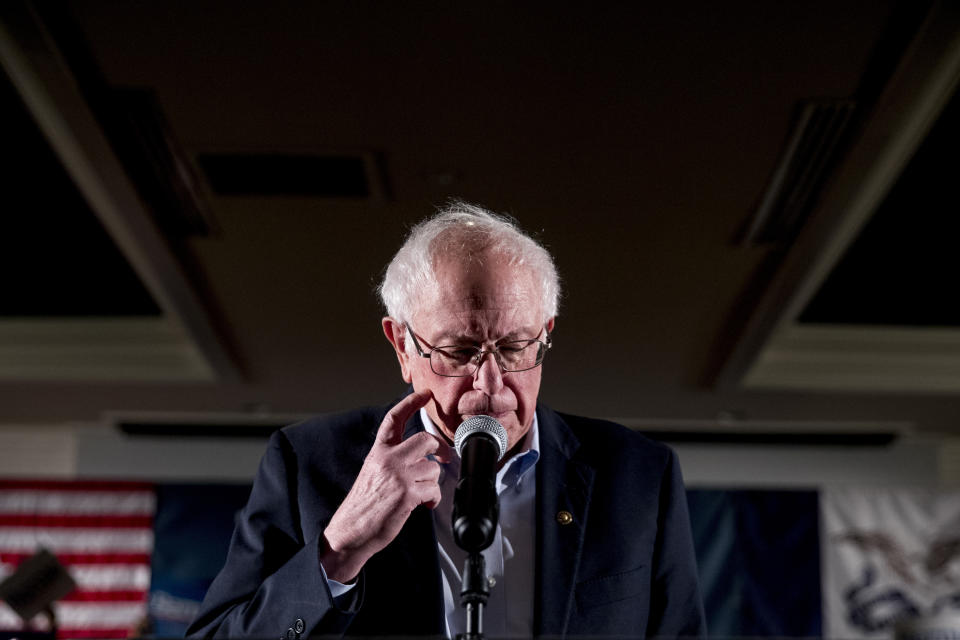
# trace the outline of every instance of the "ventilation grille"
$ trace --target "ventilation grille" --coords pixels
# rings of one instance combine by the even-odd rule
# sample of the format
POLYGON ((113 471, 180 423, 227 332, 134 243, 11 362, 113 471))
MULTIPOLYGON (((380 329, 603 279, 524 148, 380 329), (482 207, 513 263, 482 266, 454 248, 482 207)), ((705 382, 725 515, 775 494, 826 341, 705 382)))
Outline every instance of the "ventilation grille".
POLYGON ((180 438, 187 437, 232 439, 243 438, 267 438, 282 427, 299 422, 307 418, 308 414, 260 412, 259 411, 234 413, 214 412, 145 412, 107 412, 104 416, 105 422, 128 436, 139 437, 167 437, 180 438))
POLYGON ((210 438, 242 438, 267 439, 276 431, 284 427, 288 423, 235 424, 189 423, 141 422, 126 421, 117 424, 116 428, 128 436, 153 437, 165 437, 182 438, 187 437, 210 438))
POLYGON ((643 434, 652 439, 672 444, 710 444, 743 446, 748 445, 777 446, 854 447, 890 447, 899 437, 898 433, 888 432, 865 433, 855 432, 846 433, 824 432, 766 432, 708 431, 658 431, 644 430, 643 434))
POLYGON ((368 163, 363 156, 299 154, 202 154, 197 157, 197 162, 204 173, 213 192, 219 195, 232 196, 283 196, 337 198, 367 198, 372 194, 368 177, 368 163))
POLYGON ((851 100, 808 100, 801 104, 796 122, 784 151, 754 214, 748 222, 739 240, 739 244, 754 245, 773 243, 787 243, 793 239, 812 209, 819 191, 833 166, 840 147, 839 143, 848 129, 856 104, 851 100))

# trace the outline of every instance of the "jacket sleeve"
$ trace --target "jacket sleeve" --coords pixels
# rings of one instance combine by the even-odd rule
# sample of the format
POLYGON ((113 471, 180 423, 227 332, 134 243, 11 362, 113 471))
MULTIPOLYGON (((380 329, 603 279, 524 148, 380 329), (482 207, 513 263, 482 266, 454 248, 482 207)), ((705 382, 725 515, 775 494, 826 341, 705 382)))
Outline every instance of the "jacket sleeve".
POLYGON ((651 591, 650 618, 646 635, 650 637, 706 637, 705 617, 701 598, 686 495, 679 463, 675 452, 671 451, 661 484, 657 539, 655 543, 651 591))
MULTIPOLYGON (((342 635, 363 601, 363 573, 359 576, 360 583, 347 594, 335 600, 322 573, 319 559, 322 531, 310 539, 304 539, 297 499, 297 463, 291 445, 281 430, 273 435, 261 462, 248 503, 240 513, 232 538, 225 565, 208 590, 197 617, 187 631, 187 637, 203 638, 218 637, 240 638, 245 637, 296 639, 308 635, 342 635)), ((330 513, 325 515, 324 523, 332 517, 330 513)))

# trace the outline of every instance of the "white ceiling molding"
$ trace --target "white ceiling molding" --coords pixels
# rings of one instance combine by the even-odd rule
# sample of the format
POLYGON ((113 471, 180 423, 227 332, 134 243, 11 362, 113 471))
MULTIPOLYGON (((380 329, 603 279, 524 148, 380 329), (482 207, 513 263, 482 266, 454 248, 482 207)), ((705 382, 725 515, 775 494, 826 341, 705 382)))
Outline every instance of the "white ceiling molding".
POLYGON ((0 430, 0 467, 6 477, 31 478, 65 478, 76 477, 78 441, 76 430, 70 425, 4 424, 0 430))
POLYGON ((90 319, 66 319, 0 320, 0 379, 32 381, 65 381, 78 380, 106 382, 120 380, 131 382, 172 382, 209 381, 216 378, 207 361, 179 327, 163 318, 110 318, 90 319))
POLYGON ((960 392, 960 331, 944 329, 888 328, 861 326, 839 327, 832 326, 787 324, 773 337, 744 379, 744 386, 783 389, 801 389, 827 391, 890 391, 927 393, 960 392))
POLYGON ((42 323, 28 345, 11 344, 4 336, 23 336, 22 327, 15 322, 0 328, 0 349, 7 349, 15 359, 12 363, 4 362, 0 375, 11 375, 16 370, 33 374, 26 377, 44 377, 47 372, 56 379, 88 379, 93 368, 99 371, 98 379, 145 380, 158 376, 166 380, 236 380, 240 377, 235 363, 211 321, 203 303, 157 227, 91 111, 54 42, 26 2, 7 2, 0 4, 0 61, 39 127, 90 206, 163 311, 163 321, 110 320, 110 331, 100 335, 95 332, 103 325, 83 320, 59 320, 55 323, 42 323), (144 338, 143 350, 152 354, 138 370, 125 358, 111 358, 109 352, 133 348, 133 336, 144 338), (57 353, 64 358, 61 369, 55 370, 49 366, 57 353), (64 336, 77 335, 78 343, 70 347, 64 342, 64 336), (45 346, 38 342, 41 336, 49 336, 53 342, 45 346), (75 358, 68 354, 72 350, 81 355, 75 358), (99 356, 99 367, 90 368, 99 356))

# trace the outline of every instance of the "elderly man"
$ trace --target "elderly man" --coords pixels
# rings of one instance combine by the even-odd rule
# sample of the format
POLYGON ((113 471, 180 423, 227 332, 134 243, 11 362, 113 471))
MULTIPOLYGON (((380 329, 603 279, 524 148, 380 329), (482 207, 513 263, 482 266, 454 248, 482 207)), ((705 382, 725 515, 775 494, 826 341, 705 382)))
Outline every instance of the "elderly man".
POLYGON ((617 424, 556 413, 537 402, 544 356, 550 347, 560 288, 550 254, 507 219, 459 202, 417 226, 389 265, 380 291, 388 313, 381 326, 398 359, 402 377, 414 390, 391 406, 321 417, 283 429, 273 436, 236 529, 225 567, 210 588, 191 633, 200 636, 297 638, 307 635, 425 635, 453 637, 465 628, 458 598, 464 555, 453 542, 449 517, 460 461, 449 445, 460 422, 477 414, 491 415, 506 428, 509 449, 496 473, 501 515, 494 542, 484 553, 492 593, 483 620, 488 637, 703 635, 704 627, 680 468, 673 452, 617 424))

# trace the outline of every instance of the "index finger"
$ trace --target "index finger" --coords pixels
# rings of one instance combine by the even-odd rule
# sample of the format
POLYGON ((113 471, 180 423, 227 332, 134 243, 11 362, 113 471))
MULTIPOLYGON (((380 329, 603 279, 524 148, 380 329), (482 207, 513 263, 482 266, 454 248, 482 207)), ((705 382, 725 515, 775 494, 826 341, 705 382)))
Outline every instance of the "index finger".
POLYGON ((385 416, 377 432, 376 441, 387 445, 397 445, 402 441, 405 424, 413 414, 427 403, 432 396, 430 390, 423 390, 409 395, 396 404, 385 416))

